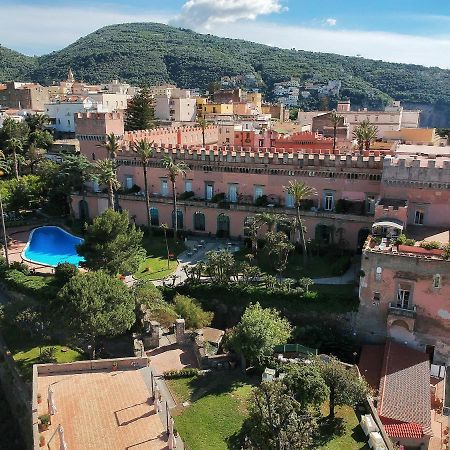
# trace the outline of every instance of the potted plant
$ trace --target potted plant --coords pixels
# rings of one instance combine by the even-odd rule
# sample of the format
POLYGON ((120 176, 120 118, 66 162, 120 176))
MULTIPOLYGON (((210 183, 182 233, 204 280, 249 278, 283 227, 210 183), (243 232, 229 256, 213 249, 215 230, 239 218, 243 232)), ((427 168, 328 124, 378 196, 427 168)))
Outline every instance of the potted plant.
POLYGON ((48 430, 50 423, 50 415, 48 414, 44 414, 38 417, 39 423, 39 429, 40 431, 44 431, 48 430))
POLYGON ((42 396, 39 392, 37 395, 37 403, 40 404, 42 403, 42 396))
POLYGON ((39 447, 44 447, 46 442, 45 440, 45 436, 44 435, 40 435, 39 440, 39 447))
POLYGON ((174 428, 173 431, 174 436, 177 438, 178 436, 178 432, 176 428, 174 428))

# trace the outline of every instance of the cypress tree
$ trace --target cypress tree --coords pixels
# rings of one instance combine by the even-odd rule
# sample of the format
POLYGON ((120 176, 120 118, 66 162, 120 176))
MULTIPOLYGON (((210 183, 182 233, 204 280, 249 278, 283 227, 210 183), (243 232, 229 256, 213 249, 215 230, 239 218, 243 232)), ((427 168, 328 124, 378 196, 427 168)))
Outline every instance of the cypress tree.
POLYGON ((154 126, 154 110, 152 106, 152 100, 148 88, 144 87, 133 97, 128 106, 125 119, 125 130, 129 131, 138 130, 143 130, 151 128, 154 126))

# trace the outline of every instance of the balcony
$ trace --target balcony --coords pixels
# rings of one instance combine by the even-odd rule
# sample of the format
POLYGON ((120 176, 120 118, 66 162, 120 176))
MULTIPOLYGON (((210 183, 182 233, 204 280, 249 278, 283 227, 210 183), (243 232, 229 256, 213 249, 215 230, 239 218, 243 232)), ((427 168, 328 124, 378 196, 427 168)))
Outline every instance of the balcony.
POLYGON ((390 303, 389 306, 389 314, 391 314, 397 316, 405 317, 415 319, 416 317, 416 306, 405 308, 398 307, 396 303, 390 303))

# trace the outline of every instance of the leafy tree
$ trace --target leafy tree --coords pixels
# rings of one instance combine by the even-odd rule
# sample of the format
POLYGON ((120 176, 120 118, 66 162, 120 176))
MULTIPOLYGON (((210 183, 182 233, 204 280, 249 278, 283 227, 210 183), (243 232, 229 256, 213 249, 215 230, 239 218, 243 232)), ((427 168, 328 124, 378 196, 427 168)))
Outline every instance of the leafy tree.
POLYGON ((289 253, 295 248, 294 245, 289 242, 285 233, 280 231, 280 232, 271 231, 266 234, 266 246, 269 256, 275 256, 274 263, 274 267, 281 277, 282 272, 286 269, 288 260, 289 253))
POLYGON ((116 169, 116 163, 111 159, 106 159, 104 160, 98 160, 94 162, 93 167, 93 174, 92 178, 102 185, 106 186, 108 194, 108 204, 109 208, 114 209, 115 205, 114 196, 114 191, 120 187, 120 183, 117 178, 116 169))
POLYGON ((138 141, 134 144, 133 149, 137 154, 142 164, 143 169, 144 181, 144 187, 146 203, 147 217, 147 226, 149 230, 151 228, 150 205, 148 186, 147 171, 148 165, 150 160, 153 155, 153 142, 149 142, 143 139, 138 141))
POLYGON ((221 285, 222 284, 227 284, 230 280, 231 276, 236 273, 235 266, 236 268, 236 263, 233 254, 226 250, 222 250, 220 251, 213 251, 207 252, 205 261, 204 263, 206 271, 211 278, 212 283, 221 285))
POLYGON ((72 277, 64 286, 58 294, 58 302, 62 311, 58 316, 64 323, 73 336, 81 336, 90 342, 95 353, 95 344, 99 336, 115 336, 126 332, 135 323, 135 301, 126 285, 121 281, 101 271, 92 271, 72 277))
POLYGON ((178 225, 177 202, 176 181, 179 176, 184 176, 189 168, 185 162, 181 161, 177 162, 172 159, 172 157, 165 155, 163 159, 163 165, 167 171, 167 175, 172 185, 173 206, 174 222, 174 235, 176 240, 178 236, 178 225))
POLYGON ((368 387, 365 382, 353 368, 343 364, 338 359, 331 357, 329 361, 324 361, 320 362, 319 366, 322 377, 329 389, 329 418, 334 419, 336 406, 345 405, 353 406, 357 403, 363 401, 368 392, 368 387))
POLYGON ((269 308, 263 309, 258 302, 247 307, 239 323, 231 333, 229 341, 231 348, 238 352, 251 363, 258 363, 263 356, 270 355, 273 351, 274 346, 286 343, 291 334, 291 326, 287 320, 281 316, 277 310, 269 308))
POLYGON ((69 207, 72 211, 72 190, 81 191, 83 200, 85 200, 86 194, 85 183, 86 183, 93 179, 93 166, 84 155, 75 155, 69 154, 63 156, 63 160, 60 166, 58 177, 64 190, 69 207))
POLYGON ((297 401, 284 383, 280 381, 264 382, 257 388, 253 390, 248 406, 249 416, 245 424, 252 447, 261 450, 282 450, 310 448, 313 443, 313 437, 317 429, 317 425, 313 415, 303 409, 301 404, 297 401))
POLYGON ((71 278, 78 274, 78 268, 74 264, 68 263, 59 263, 55 268, 54 275, 55 273, 55 278, 56 280, 61 286, 68 282, 71 278))
POLYGON ((314 285, 314 281, 310 278, 306 277, 303 277, 299 279, 299 283, 302 288, 308 293, 309 292, 309 288, 314 285))
POLYGON ((169 327, 175 322, 177 315, 174 306, 164 301, 161 291, 151 283, 145 283, 147 284, 137 286, 135 290, 135 294, 137 306, 145 313, 148 313, 152 319, 158 321, 162 326, 169 327))
POLYGON ((12 156, 13 164, 13 171, 17 180, 19 176, 19 169, 18 156, 24 149, 28 141, 29 131, 28 125, 24 122, 17 122, 10 118, 6 118, 0 130, 0 147, 6 155, 12 156))
POLYGON ((329 395, 329 389, 321 375, 319 368, 316 364, 300 364, 295 363, 291 364, 287 364, 283 369, 286 374, 284 381, 292 393, 296 400, 300 403, 302 410, 304 410, 311 406, 315 408, 319 408, 329 395))
POLYGON ((276 230, 277 225, 282 224, 287 224, 288 220, 287 216, 283 214, 279 214, 268 212, 262 212, 264 213, 259 213, 255 215, 255 221, 261 225, 266 225, 269 232, 277 231, 276 230))
POLYGON ((39 130, 39 131, 43 131, 45 130, 47 125, 50 123, 50 119, 48 115, 39 113, 36 113, 32 114, 27 114, 25 117, 25 121, 29 128, 31 133, 32 133, 39 130))
POLYGON ((125 130, 129 131, 138 130, 144 130, 152 128, 154 124, 154 110, 152 106, 152 98, 151 100, 149 89, 143 86, 139 91, 132 99, 129 103, 126 111, 125 124, 125 130))
POLYGON ((84 242, 77 247, 78 253, 86 259, 82 265, 90 270, 103 270, 111 275, 115 275, 119 273, 134 272, 137 270, 140 263, 146 256, 146 252, 142 245, 143 232, 136 228, 135 224, 130 224, 127 212, 116 212, 108 208, 104 213, 94 219, 92 224, 87 226, 85 235, 84 242))
POLYGON ((298 180, 293 180, 295 181, 290 181, 287 187, 284 187, 284 191, 293 196, 296 212, 296 218, 295 227, 298 233, 303 250, 303 261, 305 265, 307 261, 307 245, 305 235, 305 231, 300 211, 302 201, 309 198, 314 195, 318 195, 315 189, 298 180))
POLYGON ((254 257, 257 257, 258 251, 258 235, 260 228, 260 224, 256 219, 255 217, 251 217, 245 226, 245 230, 251 242, 252 248, 252 252, 254 257))
POLYGON ((204 311, 201 307, 198 301, 187 296, 177 294, 174 299, 175 309, 176 313, 184 319, 185 319, 186 327, 189 329, 197 329, 205 327, 210 325, 213 318, 213 313, 211 312, 204 311))

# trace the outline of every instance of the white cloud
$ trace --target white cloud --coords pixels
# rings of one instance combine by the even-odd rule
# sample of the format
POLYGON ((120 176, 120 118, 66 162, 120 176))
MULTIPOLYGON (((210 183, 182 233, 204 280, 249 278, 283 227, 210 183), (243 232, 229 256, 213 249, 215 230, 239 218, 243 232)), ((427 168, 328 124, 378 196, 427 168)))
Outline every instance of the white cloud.
POLYGON ((378 60, 434 66, 450 69, 450 61, 444 56, 450 54, 450 35, 435 37, 414 36, 396 33, 335 29, 330 29, 283 25, 274 23, 257 21, 252 23, 247 23, 245 27, 238 24, 217 25, 214 29, 214 34, 225 37, 244 39, 269 45, 289 49, 293 48, 321 52, 334 53, 351 56, 361 55, 363 57, 378 60))
POLYGON ((1 5, 1 17, 6 19, 0 21, 0 44, 4 46, 30 55, 47 53, 53 50, 58 50, 72 43, 76 40, 106 25, 117 24, 127 22, 154 22, 167 23, 169 18, 168 14, 162 11, 138 14, 132 14, 118 10, 114 10, 111 5, 107 6, 101 5, 89 7, 85 5, 68 7, 60 6, 56 7, 41 5, 24 5, 8 3, 1 5))
POLYGON ((180 15, 175 18, 171 23, 179 26, 196 29, 203 29, 208 30, 217 24, 226 23, 232 23, 241 20, 255 20, 258 16, 279 13, 286 9, 282 5, 280 0, 189 0, 183 6, 180 15))
POLYGON ((325 24, 331 26, 336 26, 337 22, 337 19, 333 18, 328 18, 325 20, 325 24))

